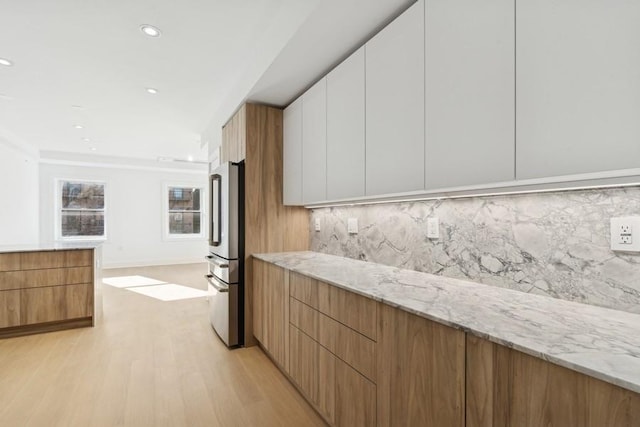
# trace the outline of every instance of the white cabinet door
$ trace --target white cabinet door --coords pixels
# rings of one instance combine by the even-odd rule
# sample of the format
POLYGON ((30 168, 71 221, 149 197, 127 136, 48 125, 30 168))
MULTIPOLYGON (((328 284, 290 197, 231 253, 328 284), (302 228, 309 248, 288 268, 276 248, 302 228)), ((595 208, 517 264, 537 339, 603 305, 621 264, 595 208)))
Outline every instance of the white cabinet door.
POLYGON ((583 0, 518 0, 516 15, 516 101, 516 173, 518 179, 556 176, 640 167, 640 1, 583 0))
POLYGON ((365 196, 365 62, 364 47, 362 47, 327 75, 327 199, 332 200, 353 197, 365 196))
POLYGON ((304 203, 324 202, 327 198, 326 189, 326 81, 324 77, 302 95, 303 106, 302 117, 302 139, 303 143, 302 158, 302 189, 304 203))
POLYGON ((366 195, 374 195, 420 190, 424 187, 424 1, 420 0, 392 22, 365 45, 366 69, 366 195))
POLYGON ((425 121, 426 189, 434 189, 514 180, 514 156, 515 142, 514 133, 515 109, 514 93, 515 65, 514 46, 515 42, 514 15, 515 0, 425 0, 425 121))
POLYGON ((303 205, 302 190, 302 98, 298 98, 284 110, 283 115, 283 203, 286 205, 303 205))

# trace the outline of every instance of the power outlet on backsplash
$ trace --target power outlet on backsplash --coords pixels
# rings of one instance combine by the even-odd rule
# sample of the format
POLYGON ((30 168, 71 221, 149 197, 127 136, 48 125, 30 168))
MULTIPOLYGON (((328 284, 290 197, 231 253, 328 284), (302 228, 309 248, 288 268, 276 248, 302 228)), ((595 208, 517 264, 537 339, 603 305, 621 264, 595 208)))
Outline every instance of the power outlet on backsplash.
POLYGON ((430 217, 428 218, 427 219, 427 237, 430 239, 437 239, 440 237, 439 234, 439 219, 436 217, 430 217))
POLYGON ((639 215, 634 217, 616 217, 610 219, 610 232, 611 249, 615 251, 636 252, 640 252, 640 219, 639 215))
POLYGON ((350 234, 357 234, 358 232, 358 219, 356 218, 348 218, 347 223, 347 227, 349 235, 350 234))

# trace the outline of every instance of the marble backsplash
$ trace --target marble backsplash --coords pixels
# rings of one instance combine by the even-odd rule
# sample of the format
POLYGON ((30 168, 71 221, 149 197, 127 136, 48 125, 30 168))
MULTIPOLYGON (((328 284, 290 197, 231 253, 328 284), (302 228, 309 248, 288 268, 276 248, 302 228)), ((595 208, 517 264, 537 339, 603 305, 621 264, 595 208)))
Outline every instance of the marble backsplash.
POLYGON ((483 283, 538 294, 632 312, 640 314, 640 255, 611 252, 609 245, 609 217, 640 215, 640 187, 480 197, 359 206, 349 206, 315 209, 311 212, 311 224, 319 217, 322 231, 317 232, 311 227, 311 250, 483 283), (438 217, 440 222, 440 239, 427 239, 426 222, 428 217, 438 217), (347 218, 358 218, 359 234, 348 234, 347 218))

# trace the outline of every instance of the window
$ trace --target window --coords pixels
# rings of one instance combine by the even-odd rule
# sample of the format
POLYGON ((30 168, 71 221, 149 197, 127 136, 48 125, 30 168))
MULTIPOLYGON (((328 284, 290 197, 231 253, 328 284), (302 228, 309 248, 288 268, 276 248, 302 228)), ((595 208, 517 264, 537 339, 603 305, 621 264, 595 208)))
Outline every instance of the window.
POLYGON ((62 239, 102 239, 106 238, 105 227, 105 184, 98 182, 59 180, 58 184, 59 222, 58 237, 62 239))
POLYGON ((167 217, 166 224, 169 238, 196 237, 203 237, 202 210, 201 200, 204 193, 202 188, 181 186, 166 186, 165 196, 167 201, 167 217))

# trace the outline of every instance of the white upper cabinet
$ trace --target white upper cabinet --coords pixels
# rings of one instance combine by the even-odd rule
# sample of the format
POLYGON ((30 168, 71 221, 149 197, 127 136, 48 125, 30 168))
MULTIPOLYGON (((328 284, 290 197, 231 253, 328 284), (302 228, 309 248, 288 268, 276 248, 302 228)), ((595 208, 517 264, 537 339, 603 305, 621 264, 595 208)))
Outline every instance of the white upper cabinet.
POLYGON ((434 189, 514 180, 514 122, 515 118, 514 101, 515 57, 514 0, 425 0, 425 139, 426 189, 434 189))
POLYGON ((421 190, 424 188, 424 99, 424 1, 420 0, 365 44, 366 68, 366 196, 421 190))
POLYGON ((640 167, 640 1, 578 0, 526 0, 518 2, 516 16, 517 99, 516 142, 516 170, 518 179, 547 177, 640 167))
POLYGON ((324 78, 319 81, 302 96, 302 194, 304 203, 313 203, 327 200, 326 184, 327 180, 326 171, 327 151, 327 144, 326 137, 327 133, 326 122, 327 109, 326 98, 326 79, 324 78))
POLYGON ((365 58, 363 46, 326 76, 327 94, 327 197, 330 200, 365 196, 365 58))
POLYGON ((298 98, 284 110, 283 115, 283 203, 286 205, 303 205, 302 188, 302 99, 298 98))

